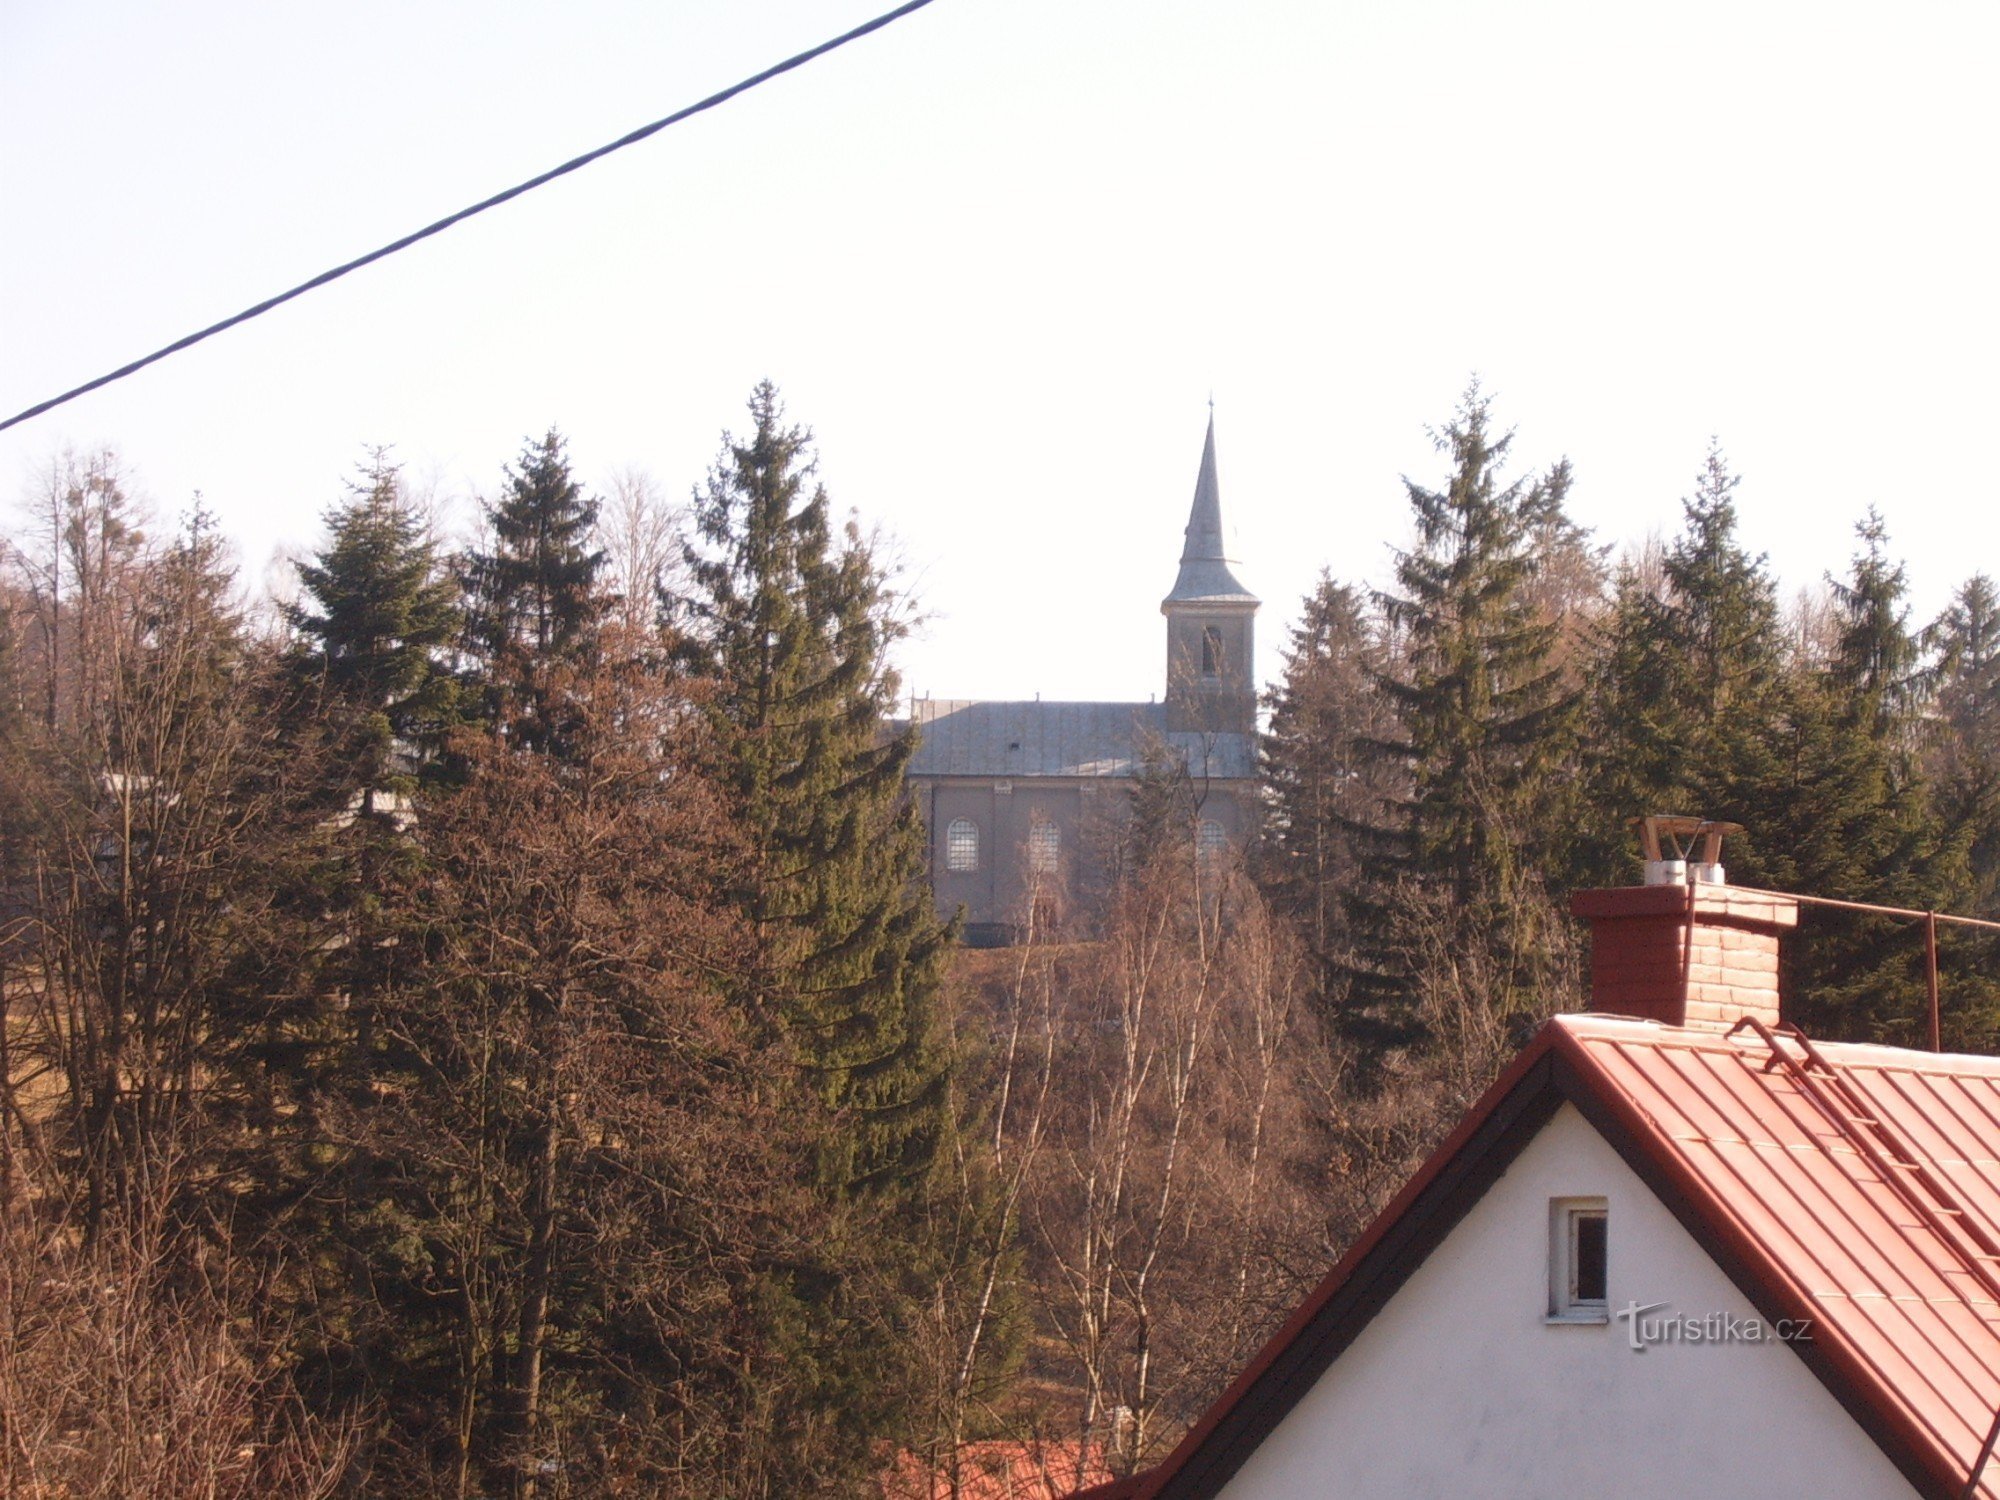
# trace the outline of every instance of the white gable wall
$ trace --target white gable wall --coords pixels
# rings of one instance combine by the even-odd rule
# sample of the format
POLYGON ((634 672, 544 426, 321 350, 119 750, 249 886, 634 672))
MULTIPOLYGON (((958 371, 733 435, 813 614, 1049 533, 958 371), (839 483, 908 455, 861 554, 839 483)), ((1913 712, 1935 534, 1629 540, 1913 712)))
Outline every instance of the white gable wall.
POLYGON ((1226 1500, 1393 1500, 1618 1496, 1631 1500, 1909 1499, 1915 1491, 1792 1351, 1779 1344, 1661 1345, 1633 1353, 1624 1320, 1601 1326, 1546 1326, 1550 1199, 1599 1195, 1608 1200, 1608 1293, 1614 1312, 1629 1301, 1670 1303, 1664 1314, 1755 1316, 1750 1304, 1594 1128, 1566 1103, 1221 1491, 1226 1500))

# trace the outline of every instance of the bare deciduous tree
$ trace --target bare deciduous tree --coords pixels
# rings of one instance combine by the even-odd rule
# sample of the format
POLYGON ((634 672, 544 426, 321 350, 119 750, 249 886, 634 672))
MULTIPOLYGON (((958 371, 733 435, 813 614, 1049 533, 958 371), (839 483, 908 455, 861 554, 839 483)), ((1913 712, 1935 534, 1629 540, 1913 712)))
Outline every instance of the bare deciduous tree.
POLYGON ((1084 1452, 1101 1443, 1125 1472, 1155 1458, 1301 1288, 1322 1239, 1321 1219, 1297 1181, 1310 1178, 1320 1151, 1312 1064, 1318 1049, 1301 994, 1301 956, 1239 871, 1220 851, 1197 849, 1191 821, 1122 882, 1100 942, 1075 953, 1059 979, 1058 1046, 1046 1144, 1027 1195, 1044 1318, 1066 1353, 1061 1366, 1079 1386, 1073 1430, 1084 1452))
POLYGON ((629 466, 613 474, 597 525, 607 557, 609 586, 616 599, 614 622, 628 639, 642 639, 653 630, 665 597, 679 597, 685 592, 686 572, 682 543, 687 525, 686 508, 669 503, 656 479, 644 469, 629 466))
MULTIPOLYGON (((311 1418, 289 1382, 284 1344, 271 1327, 247 1327, 228 1263, 210 1257, 201 1276, 174 1275, 189 1259, 182 1250, 159 1242, 160 1225, 135 1233, 122 1225, 87 1248, 77 1243, 62 1220, 18 1205, 0 1216, 0 1498, 62 1496, 93 1500, 177 1500, 196 1494, 218 1500, 259 1500, 272 1494, 311 1500, 336 1493, 346 1463, 352 1432, 311 1418)), ((38 1197, 43 1206, 60 1203, 60 1191, 38 1197)))

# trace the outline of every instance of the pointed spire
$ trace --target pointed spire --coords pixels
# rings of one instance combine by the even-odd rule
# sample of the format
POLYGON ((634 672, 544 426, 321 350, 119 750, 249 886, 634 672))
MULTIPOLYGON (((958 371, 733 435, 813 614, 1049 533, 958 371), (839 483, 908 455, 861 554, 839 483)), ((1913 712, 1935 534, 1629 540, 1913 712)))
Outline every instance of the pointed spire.
POLYGON ((1256 598, 1233 575, 1227 537, 1222 522, 1216 466, 1213 401, 1178 576, 1164 604, 1210 600, 1257 603, 1256 598))

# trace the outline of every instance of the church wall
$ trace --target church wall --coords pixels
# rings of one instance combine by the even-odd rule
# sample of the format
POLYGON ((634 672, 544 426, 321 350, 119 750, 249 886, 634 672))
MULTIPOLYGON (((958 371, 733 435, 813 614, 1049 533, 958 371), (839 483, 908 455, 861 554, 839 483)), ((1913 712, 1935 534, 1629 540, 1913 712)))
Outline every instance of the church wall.
POLYGON ((1037 884, 1065 907, 1070 893, 1102 881, 1102 867, 1089 836, 1099 807, 1123 804, 1122 786, 1105 786, 1086 778, 1024 778, 1005 780, 942 778, 929 783, 924 795, 930 828, 932 882, 940 913, 948 916, 962 904, 969 924, 1022 924, 1027 919, 1031 888, 1037 884), (978 869, 968 872, 949 869, 950 825, 959 818, 971 821, 978 830, 978 869), (1038 881, 1031 880, 1029 849, 1037 823, 1055 829, 1056 871, 1038 881))
POLYGON ((1253 811, 1255 804, 1255 788, 1232 781, 1225 783, 1213 783, 1206 789, 1197 785, 1194 793, 1199 800, 1197 818, 1205 820, 1211 819, 1220 824, 1228 837, 1230 849, 1240 857, 1255 829, 1253 811))
MULTIPOLYGON (((1130 781, 1126 778, 1010 778, 923 778, 916 787, 929 828, 932 885, 940 914, 948 917, 963 905, 970 928, 1021 927, 1029 915, 1031 892, 1038 888, 1052 899, 1044 912, 1071 934, 1087 929, 1093 909, 1108 885, 1121 826, 1129 814, 1130 781), (978 866, 972 871, 950 870, 949 847, 953 822, 969 820, 978 831, 978 866), (1054 827, 1058 849, 1055 877, 1033 878, 1029 851, 1038 822, 1054 827)), ((1252 830, 1253 788, 1231 781, 1196 788, 1202 799, 1200 816, 1221 824, 1232 850, 1240 852, 1252 830)), ((972 932, 973 940, 1002 940, 1000 931, 972 932)))
POLYGON ((992 782, 933 781, 919 785, 930 835, 930 862, 931 880, 939 912, 947 917, 963 905, 970 923, 996 922, 995 839, 997 796, 992 782), (979 831, 978 867, 969 873, 949 870, 947 844, 951 822, 962 818, 970 820, 979 831))

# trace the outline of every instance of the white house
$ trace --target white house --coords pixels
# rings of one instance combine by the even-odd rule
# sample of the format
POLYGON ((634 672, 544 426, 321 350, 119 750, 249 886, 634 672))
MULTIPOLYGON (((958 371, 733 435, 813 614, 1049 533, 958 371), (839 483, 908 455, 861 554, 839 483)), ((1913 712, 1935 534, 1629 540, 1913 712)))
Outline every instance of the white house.
POLYGON ((1574 908, 1594 923, 1594 1014, 1553 1019, 1161 1466, 1084 1494, 1095 1500, 1415 1500, 1429 1496, 1530 1500, 1601 1495, 1678 1500, 2000 1495, 2000 1461, 1991 1460, 2000 1382, 2000 1059, 1813 1043, 1779 1025, 1777 947, 1797 903, 1725 886, 1669 884, 1580 894, 1574 908))

